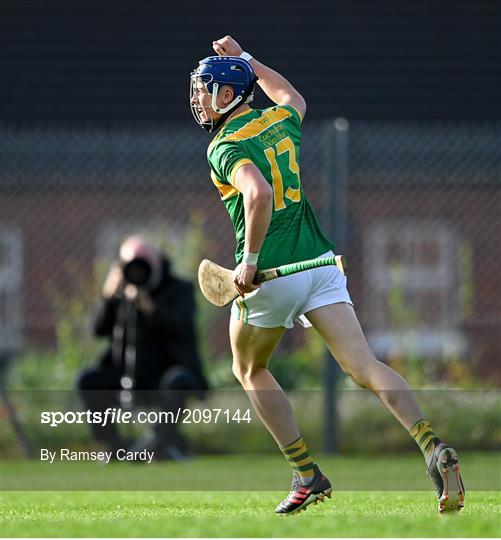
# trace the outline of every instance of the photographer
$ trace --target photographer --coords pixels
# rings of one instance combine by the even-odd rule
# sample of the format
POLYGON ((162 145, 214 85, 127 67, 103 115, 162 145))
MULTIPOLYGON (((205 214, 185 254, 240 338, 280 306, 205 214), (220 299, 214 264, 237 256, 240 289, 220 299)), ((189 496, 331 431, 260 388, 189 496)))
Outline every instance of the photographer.
MULTIPOLYGON (((192 284, 174 277, 170 272, 170 262, 141 236, 135 235, 126 239, 120 246, 119 260, 113 263, 103 285, 101 306, 94 325, 95 335, 109 338, 109 346, 102 356, 97 366, 83 371, 79 376, 77 384, 82 399, 87 409, 104 410, 108 407, 126 407, 135 404, 155 406, 163 410, 173 410, 184 407, 188 396, 202 398, 209 387, 202 372, 196 345, 194 322, 195 307, 192 284)), ((168 457, 181 458, 186 447, 175 424, 159 424, 154 427, 154 434, 147 440, 134 444, 155 451, 156 458, 168 457)), ((128 446, 112 423, 104 427, 92 425, 95 438, 115 450, 128 446)))

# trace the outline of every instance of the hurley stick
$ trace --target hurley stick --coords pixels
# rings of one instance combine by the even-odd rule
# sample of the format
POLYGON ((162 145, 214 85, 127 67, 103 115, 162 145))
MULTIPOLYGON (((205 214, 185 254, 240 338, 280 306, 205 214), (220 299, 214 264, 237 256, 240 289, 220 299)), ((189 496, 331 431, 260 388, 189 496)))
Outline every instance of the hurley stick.
MULTIPOLYGON (((202 292, 206 299, 217 306, 226 306, 239 296, 233 281, 233 270, 227 269, 218 265, 210 260, 204 259, 200 264, 198 274, 199 285, 202 292)), ((257 272, 254 282, 258 284, 278 278, 290 275, 298 272, 329 265, 336 265, 344 275, 346 265, 344 257, 340 255, 318 259, 314 259, 283 265, 278 267, 257 272)))

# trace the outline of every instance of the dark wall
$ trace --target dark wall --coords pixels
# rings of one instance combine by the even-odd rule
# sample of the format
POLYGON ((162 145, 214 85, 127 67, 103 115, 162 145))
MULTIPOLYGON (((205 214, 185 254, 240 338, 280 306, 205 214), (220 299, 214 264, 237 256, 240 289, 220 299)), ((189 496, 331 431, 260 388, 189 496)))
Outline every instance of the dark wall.
POLYGON ((425 1, 375 0, 278 0, 271 2, 234 3, 193 0, 184 3, 165 0, 3 0, 0 5, 0 118, 7 121, 122 122, 140 122, 186 120, 190 114, 187 107, 188 77, 197 60, 211 54, 210 41, 229 33, 239 39, 258 58, 284 72, 308 99, 310 117, 341 115, 351 118, 382 119, 491 119, 499 114, 497 98, 499 63, 499 3, 494 0, 425 1))

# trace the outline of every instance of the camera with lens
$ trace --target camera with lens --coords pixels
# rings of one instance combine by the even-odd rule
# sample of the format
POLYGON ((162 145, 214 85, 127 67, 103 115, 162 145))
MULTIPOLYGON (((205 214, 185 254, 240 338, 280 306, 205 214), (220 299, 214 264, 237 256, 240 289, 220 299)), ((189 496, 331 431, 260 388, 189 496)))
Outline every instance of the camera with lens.
POLYGON ((146 287, 150 284, 153 273, 153 269, 149 261, 143 258, 137 257, 130 261, 122 264, 122 270, 125 281, 130 284, 140 287, 146 287))

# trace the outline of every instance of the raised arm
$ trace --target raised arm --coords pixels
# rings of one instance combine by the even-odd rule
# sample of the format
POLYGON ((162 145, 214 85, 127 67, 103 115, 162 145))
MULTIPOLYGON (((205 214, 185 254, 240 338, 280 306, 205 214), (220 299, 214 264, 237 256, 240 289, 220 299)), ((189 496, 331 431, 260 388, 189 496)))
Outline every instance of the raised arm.
MULTIPOLYGON (((258 61, 253 57, 250 62, 255 72, 259 79, 258 83, 268 97, 275 103, 281 105, 289 105, 295 108, 303 118, 306 111, 306 102, 300 93, 294 88, 290 82, 277 72, 258 61)), ((226 36, 213 42, 213 47, 216 53, 221 56, 240 56, 243 52, 242 47, 230 36, 226 36)))

